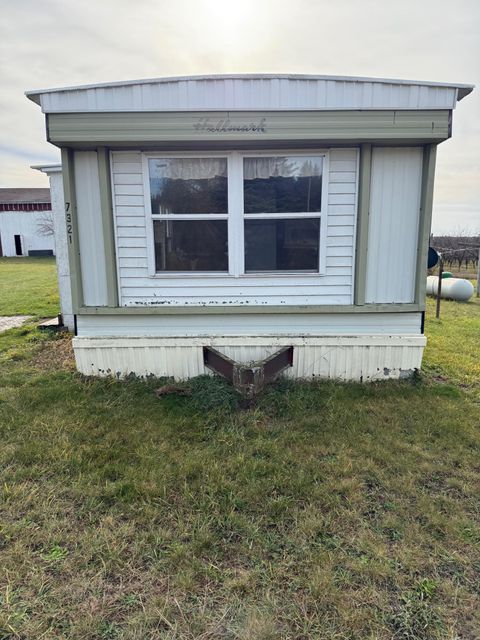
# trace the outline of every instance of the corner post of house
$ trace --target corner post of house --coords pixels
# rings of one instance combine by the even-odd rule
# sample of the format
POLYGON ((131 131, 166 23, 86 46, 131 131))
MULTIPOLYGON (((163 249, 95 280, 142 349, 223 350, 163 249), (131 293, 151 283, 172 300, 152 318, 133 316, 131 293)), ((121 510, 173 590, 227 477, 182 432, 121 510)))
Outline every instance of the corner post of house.
POLYGON ((372 154, 372 145, 369 143, 363 143, 360 148, 359 185, 359 189, 357 219, 357 228, 355 262, 354 301, 355 305, 363 306, 365 301, 367 262, 369 223, 370 195, 372 154))
POLYGON ((64 202, 67 244, 71 286, 72 304, 72 310, 75 315, 83 305, 83 292, 79 238, 78 225, 78 215, 76 197, 74 167, 74 153, 72 149, 68 148, 61 148, 61 154, 64 196, 64 202))
POLYGON ((109 149, 100 146, 97 150, 101 213, 104 241, 105 263, 107 286, 107 307, 118 307, 118 298, 117 275, 115 248, 115 238, 113 213, 109 149))
POLYGON ((415 302, 422 307, 425 303, 428 249, 431 226, 433 203, 434 180, 437 144, 429 144, 424 146, 421 191, 418 234, 417 253, 416 275, 415 292, 415 302))

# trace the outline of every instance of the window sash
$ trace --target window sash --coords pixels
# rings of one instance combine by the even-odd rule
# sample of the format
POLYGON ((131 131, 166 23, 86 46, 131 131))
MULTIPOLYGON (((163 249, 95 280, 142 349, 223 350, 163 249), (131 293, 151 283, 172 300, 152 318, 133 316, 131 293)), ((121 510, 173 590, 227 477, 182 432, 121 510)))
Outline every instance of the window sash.
POLYGON ((146 152, 142 154, 143 171, 144 203, 146 214, 147 255, 148 271, 151 278, 178 278, 193 277, 222 278, 227 281, 231 278, 253 279, 260 278, 291 278, 296 276, 319 277, 326 273, 326 242, 327 236, 329 155, 327 150, 302 151, 304 150, 288 150, 211 152, 146 152), (323 156, 321 212, 265 213, 244 214, 243 158, 258 157, 297 156, 323 156), (164 158, 162 157, 183 158, 227 158, 228 214, 152 214, 151 206, 148 161, 151 158, 164 158), (320 220, 319 267, 317 271, 261 271, 245 272, 244 227, 245 220, 270 219, 315 218, 320 220), (228 272, 203 272, 197 271, 157 272, 155 268, 155 255, 153 225, 155 220, 228 220, 228 272))

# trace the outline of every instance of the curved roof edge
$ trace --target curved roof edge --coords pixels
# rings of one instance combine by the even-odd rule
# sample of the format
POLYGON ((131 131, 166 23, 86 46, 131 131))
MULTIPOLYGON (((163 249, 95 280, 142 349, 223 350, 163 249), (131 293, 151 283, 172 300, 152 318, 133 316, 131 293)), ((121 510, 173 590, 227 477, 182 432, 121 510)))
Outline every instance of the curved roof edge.
POLYGON ((316 75, 266 74, 234 74, 228 75, 189 76, 136 80, 31 91, 26 92, 27 97, 41 106, 43 113, 158 112, 305 111, 388 110, 452 110, 460 100, 473 90, 473 85, 374 78, 316 75))
POLYGON ((34 102, 40 105, 40 95, 48 93, 55 93, 103 88, 111 88, 138 85, 193 81, 238 79, 243 80, 267 79, 277 80, 320 80, 358 83, 363 82, 400 85, 411 85, 431 87, 439 87, 457 89, 458 93, 457 101, 459 101, 470 93, 476 86, 471 84, 448 83, 429 81, 367 77, 324 75, 294 74, 214 74, 210 75, 176 76, 142 79, 91 84, 32 90, 25 91, 25 95, 34 102))

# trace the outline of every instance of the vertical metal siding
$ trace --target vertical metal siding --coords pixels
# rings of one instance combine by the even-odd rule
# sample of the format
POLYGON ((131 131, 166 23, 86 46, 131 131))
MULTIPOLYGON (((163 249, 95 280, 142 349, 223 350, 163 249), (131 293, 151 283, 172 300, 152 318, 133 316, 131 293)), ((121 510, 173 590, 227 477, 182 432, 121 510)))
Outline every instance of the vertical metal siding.
POLYGON ((379 81, 318 78, 213 78, 187 78, 174 81, 163 81, 104 87, 95 87, 75 90, 41 93, 41 103, 43 112, 124 111, 261 110, 384 109, 388 108, 407 109, 455 108, 456 88, 449 86, 435 86, 379 81))
POLYGON ((369 220, 369 241, 367 259, 366 303, 406 303, 413 302, 415 293, 416 255, 418 236, 423 149, 419 147, 412 148, 373 148, 372 159, 371 194, 369 220))
MULTIPOLYGON (((294 345, 293 367, 284 374, 293 378, 310 378, 317 377, 364 381, 397 378, 420 368, 423 351, 426 341, 425 336, 378 336, 344 337, 333 336, 329 338, 276 339, 261 337, 240 340, 212 339, 207 342, 223 353, 239 362, 245 363, 264 358, 283 346, 294 345)), ((140 339, 93 339, 76 337, 73 342, 78 370, 87 375, 104 375, 126 376, 132 373, 141 376, 154 375, 158 377, 170 376, 180 380, 210 372, 203 365, 202 343, 194 339, 189 340, 148 338, 140 339)))
POLYGON ((74 152, 74 168, 78 215, 78 227, 84 304, 88 306, 106 306, 108 302, 103 229, 100 200, 100 192, 97 156, 97 152, 74 152))

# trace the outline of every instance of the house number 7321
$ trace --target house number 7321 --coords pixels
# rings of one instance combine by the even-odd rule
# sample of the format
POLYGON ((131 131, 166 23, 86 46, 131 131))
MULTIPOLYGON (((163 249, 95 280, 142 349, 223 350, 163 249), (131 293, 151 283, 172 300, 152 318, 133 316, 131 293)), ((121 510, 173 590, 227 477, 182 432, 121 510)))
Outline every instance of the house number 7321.
POLYGON ((73 240, 73 230, 72 215, 70 209, 70 202, 65 202, 66 224, 67 233, 68 241, 69 244, 72 244, 73 240))

